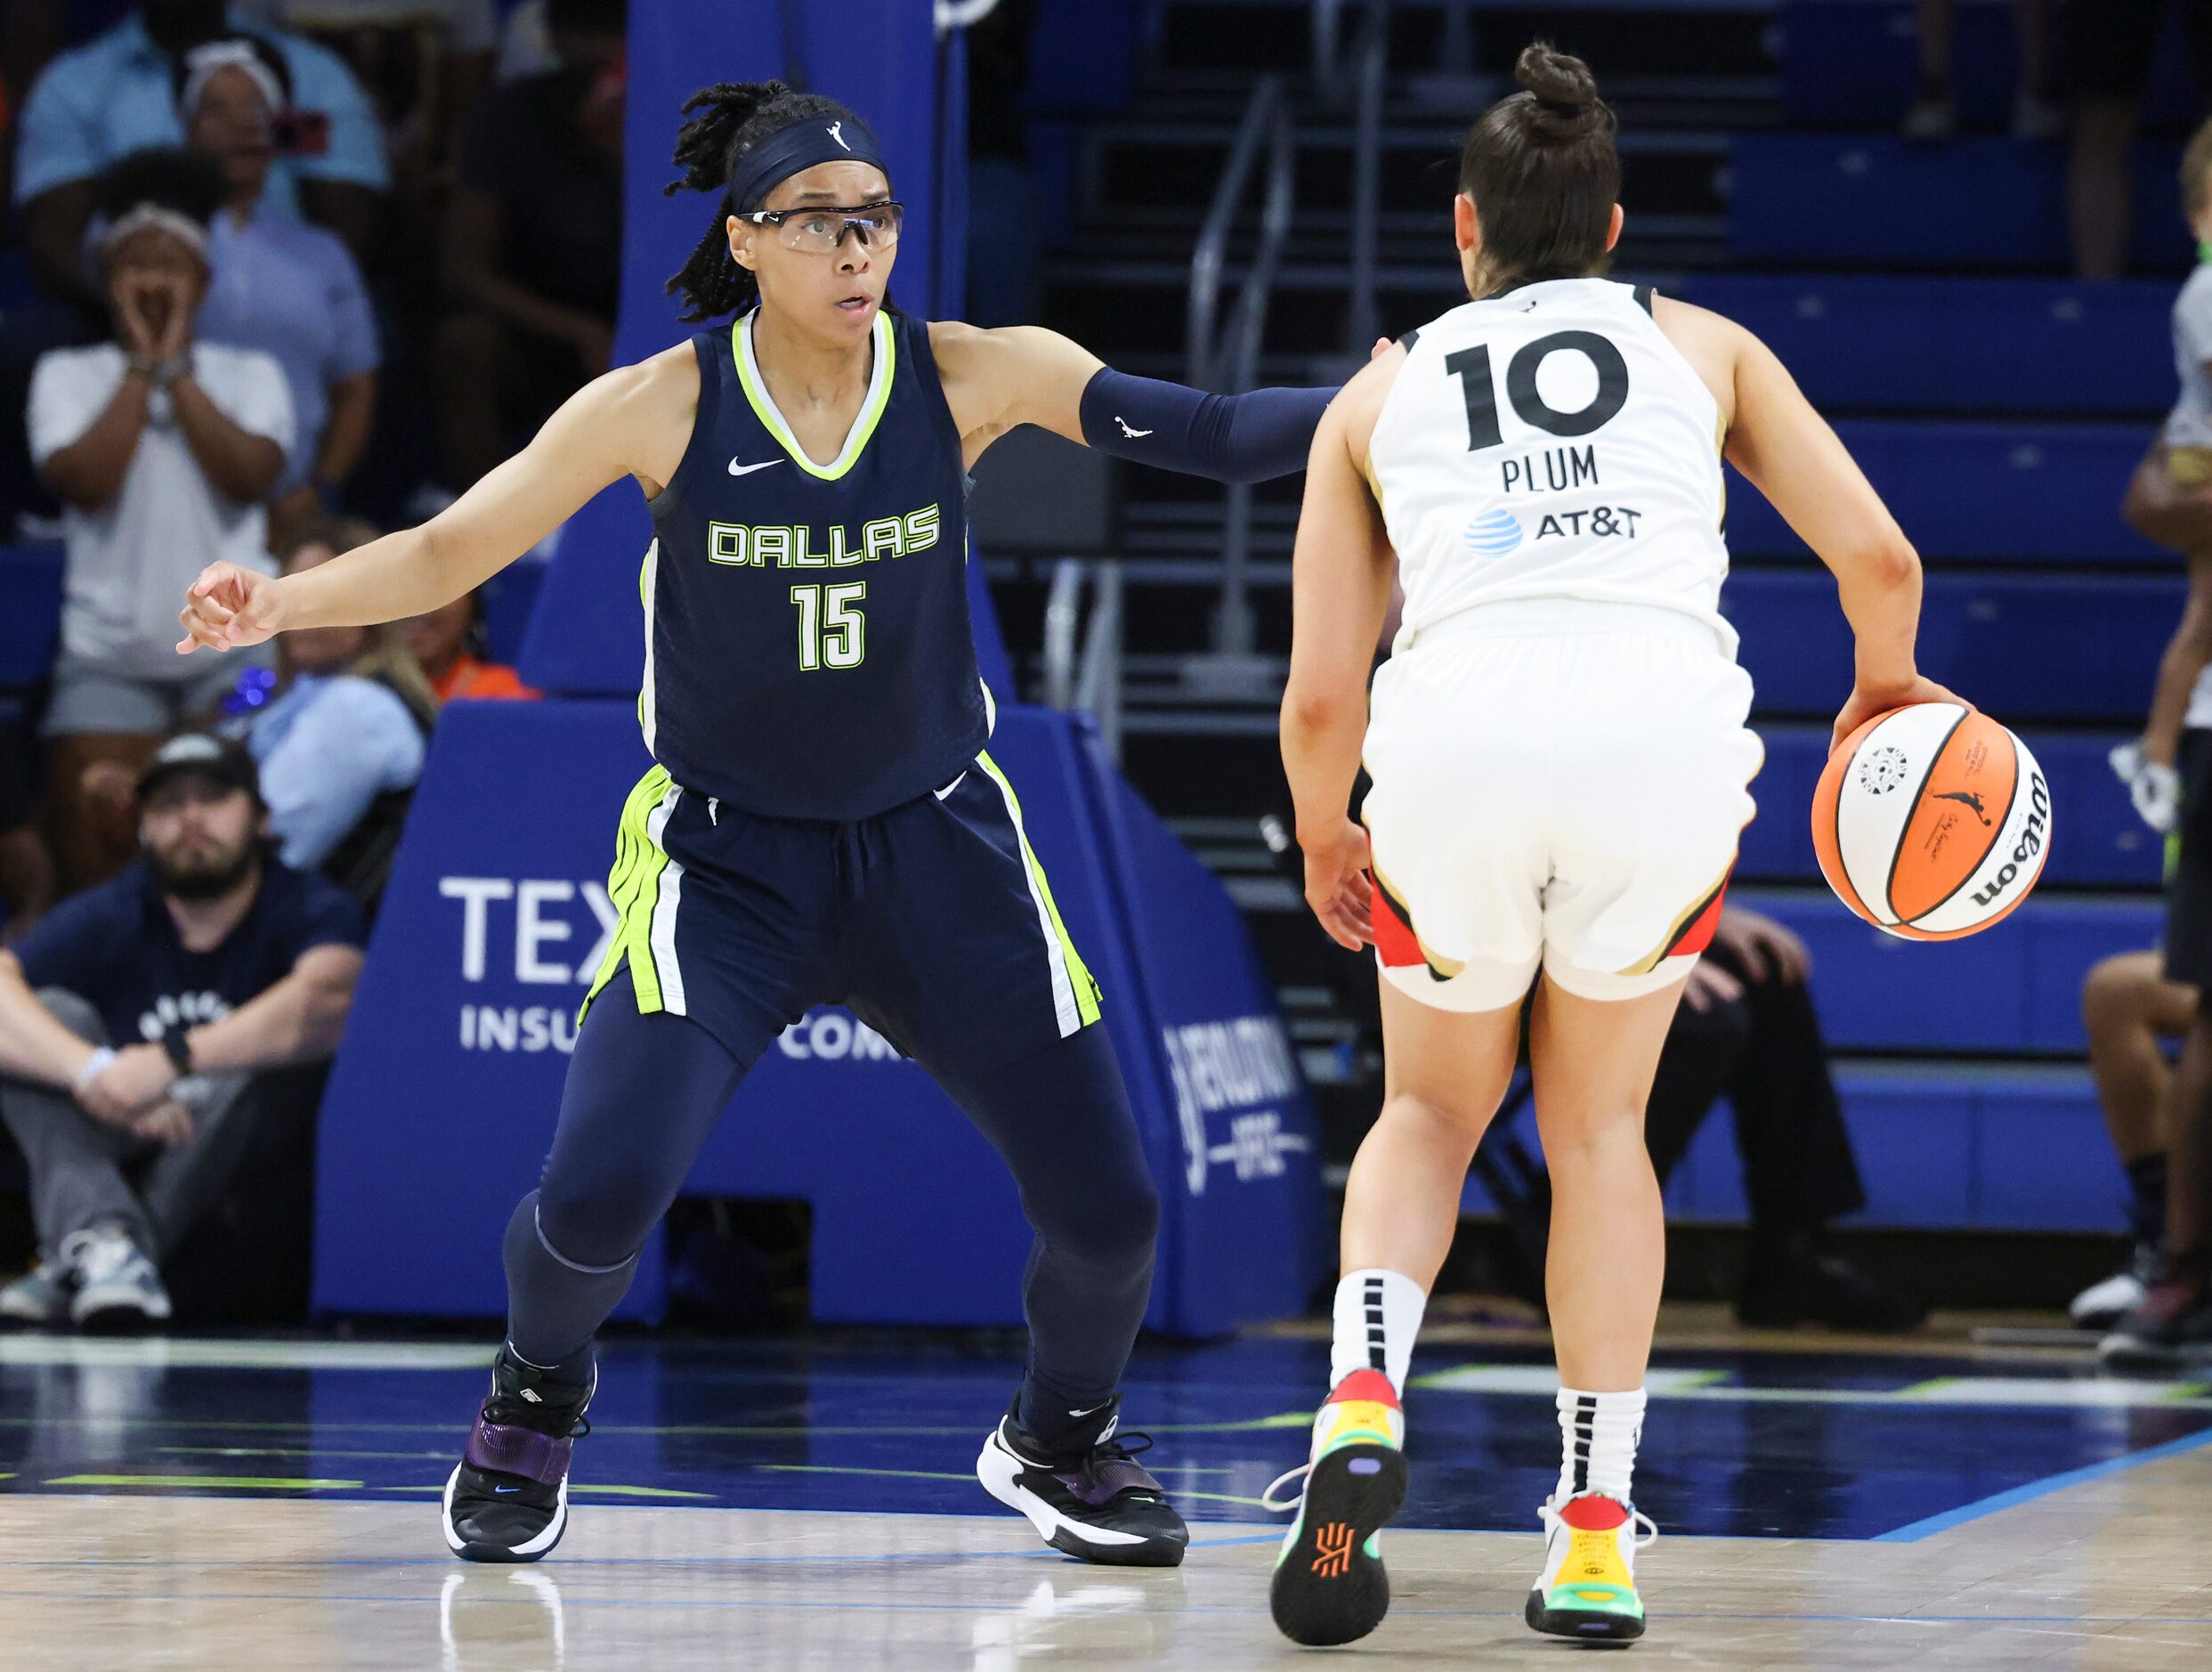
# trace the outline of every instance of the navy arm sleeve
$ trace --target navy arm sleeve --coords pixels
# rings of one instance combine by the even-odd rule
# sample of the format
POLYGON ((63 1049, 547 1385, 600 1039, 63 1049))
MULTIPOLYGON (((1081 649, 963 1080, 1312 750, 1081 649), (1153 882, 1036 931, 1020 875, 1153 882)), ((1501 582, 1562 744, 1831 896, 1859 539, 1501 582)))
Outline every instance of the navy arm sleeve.
POLYGON ((1084 388, 1079 410, 1087 444, 1117 457, 1225 482, 1252 483, 1295 473, 1304 468, 1315 431, 1335 388, 1263 388, 1236 395, 1213 394, 1170 382, 1134 377, 1106 368, 1099 370, 1084 388))

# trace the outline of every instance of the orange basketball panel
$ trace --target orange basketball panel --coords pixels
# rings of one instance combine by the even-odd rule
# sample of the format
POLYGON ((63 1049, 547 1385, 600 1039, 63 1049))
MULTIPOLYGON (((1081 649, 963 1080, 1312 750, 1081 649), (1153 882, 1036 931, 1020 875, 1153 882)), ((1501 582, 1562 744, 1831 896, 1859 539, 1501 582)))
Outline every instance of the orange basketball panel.
POLYGON ((1889 881, 1890 904, 1901 921, 1908 924, 1948 901, 1982 864, 2010 813, 2018 779, 2018 758, 2005 726, 1977 710, 1964 717, 1932 764, 1903 835, 1889 881))
POLYGON ((1859 726, 1831 753, 1818 781, 1811 815, 1811 830, 1819 866, 1834 892, 1855 913, 1872 924, 1880 921, 1860 898, 1851 881, 1837 845, 1837 812, 1843 779, 1861 743, 1874 728, 1898 710, 1892 710, 1874 717, 1859 726))

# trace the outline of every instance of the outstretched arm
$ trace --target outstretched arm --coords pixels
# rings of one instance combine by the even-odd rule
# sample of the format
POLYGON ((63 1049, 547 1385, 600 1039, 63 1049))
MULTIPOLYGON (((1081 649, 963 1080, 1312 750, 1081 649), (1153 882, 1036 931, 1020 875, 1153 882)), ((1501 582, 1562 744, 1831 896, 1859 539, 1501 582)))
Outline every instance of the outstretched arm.
POLYGON ((1335 390, 1324 388, 1264 388, 1233 396, 1115 372, 1072 339, 1040 327, 988 329, 943 321, 930 327, 932 346, 969 463, 1007 430, 1025 422, 1117 456, 1221 481, 1254 482, 1293 473, 1303 466, 1317 424, 1335 390))
POLYGON ((697 369, 693 350, 686 344, 638 365, 624 367, 595 380, 564 403, 523 450, 490 471, 450 507, 424 524, 377 540, 298 575, 276 580, 225 563, 209 566, 191 588, 180 617, 186 636, 176 647, 183 654, 200 645, 223 649, 260 643, 280 631, 314 627, 376 624, 427 613, 471 591, 526 551, 607 485, 630 474, 656 493, 680 463, 697 402, 697 369))
POLYGON ((1331 936, 1349 948, 1370 940, 1367 840, 1348 812, 1368 719, 1368 678, 1396 572, 1381 512, 1359 468, 1377 413, 1402 355, 1357 376, 1325 413, 1312 445, 1293 556, 1293 634, 1290 671, 1281 710, 1279 744, 1296 808, 1298 842, 1305 856, 1308 902, 1331 936))

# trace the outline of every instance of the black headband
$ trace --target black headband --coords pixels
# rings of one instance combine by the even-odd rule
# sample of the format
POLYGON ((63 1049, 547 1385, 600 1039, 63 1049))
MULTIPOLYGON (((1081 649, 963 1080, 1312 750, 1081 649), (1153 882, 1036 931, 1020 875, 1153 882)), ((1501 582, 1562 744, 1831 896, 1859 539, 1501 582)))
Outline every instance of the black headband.
POLYGON ((726 191, 728 212, 740 215, 757 210, 774 186, 800 171, 824 162, 849 160, 872 164, 888 176, 888 168, 866 123, 851 112, 841 110, 824 117, 806 118, 777 131, 749 150, 736 162, 726 191))

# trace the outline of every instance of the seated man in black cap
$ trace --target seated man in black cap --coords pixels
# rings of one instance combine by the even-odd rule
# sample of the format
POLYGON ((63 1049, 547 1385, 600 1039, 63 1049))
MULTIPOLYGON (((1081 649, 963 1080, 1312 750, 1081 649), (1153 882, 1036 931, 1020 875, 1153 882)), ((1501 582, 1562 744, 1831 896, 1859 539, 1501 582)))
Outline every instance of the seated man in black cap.
POLYGON ((359 908, 331 884, 277 862, 253 759, 239 745, 190 733, 172 739, 155 754, 138 783, 141 858, 113 881, 61 903, 0 965, 0 1111, 28 1162, 41 1263, 0 1292, 0 1320, 142 1328, 171 1314, 161 1269, 222 1195, 260 1133, 273 1123, 312 1120, 312 1083, 282 1071, 328 1059, 339 1042, 361 966, 364 930, 359 908))

